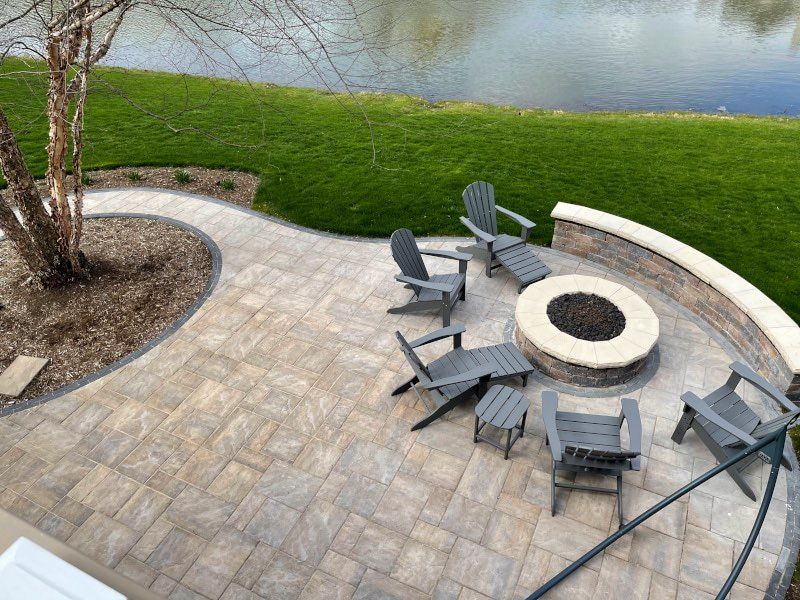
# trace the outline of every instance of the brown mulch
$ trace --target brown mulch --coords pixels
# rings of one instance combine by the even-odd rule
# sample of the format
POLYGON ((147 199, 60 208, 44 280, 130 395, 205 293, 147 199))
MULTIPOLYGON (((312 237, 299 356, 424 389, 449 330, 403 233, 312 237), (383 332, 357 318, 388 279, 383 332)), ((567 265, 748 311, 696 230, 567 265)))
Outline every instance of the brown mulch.
POLYGON ((186 312, 203 291, 212 270, 211 254, 203 242, 189 232, 164 222, 135 218, 108 218, 86 220, 83 248, 91 266, 90 278, 57 289, 42 291, 25 284, 28 273, 8 240, 0 244, 0 372, 18 355, 23 354, 49 358, 50 362, 18 399, 0 394, 0 407, 36 397, 59 388, 100 369, 142 346, 186 312))
MULTIPOLYGON (((117 169, 86 171, 90 181, 85 190, 125 187, 150 187, 170 189, 216 197, 250 209, 259 183, 259 177, 250 173, 218 169, 208 169, 196 167, 126 167, 117 169), (187 172, 190 176, 189 183, 179 183, 175 178, 175 173, 180 170, 187 172), (227 190, 222 187, 222 182, 227 179, 232 180, 234 184, 234 190, 227 190)), ((37 185, 44 196, 49 195, 45 180, 38 180, 37 185)), ((72 189, 72 179, 70 175, 68 182, 68 189, 72 189)))
POLYGON ((800 600, 800 583, 793 580, 788 589, 784 600, 800 600))

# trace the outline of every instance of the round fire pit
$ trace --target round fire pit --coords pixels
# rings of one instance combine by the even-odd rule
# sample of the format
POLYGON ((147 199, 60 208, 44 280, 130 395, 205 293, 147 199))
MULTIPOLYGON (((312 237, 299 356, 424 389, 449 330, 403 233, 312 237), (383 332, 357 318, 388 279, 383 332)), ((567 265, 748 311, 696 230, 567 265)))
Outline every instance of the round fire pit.
POLYGON ((515 339, 526 357, 545 374, 560 381, 586 387, 607 387, 624 383, 641 373, 658 339, 659 329, 658 318, 648 304, 633 291, 623 285, 600 278, 580 275, 569 275, 549 278, 531 285, 520 295, 516 309, 515 339))

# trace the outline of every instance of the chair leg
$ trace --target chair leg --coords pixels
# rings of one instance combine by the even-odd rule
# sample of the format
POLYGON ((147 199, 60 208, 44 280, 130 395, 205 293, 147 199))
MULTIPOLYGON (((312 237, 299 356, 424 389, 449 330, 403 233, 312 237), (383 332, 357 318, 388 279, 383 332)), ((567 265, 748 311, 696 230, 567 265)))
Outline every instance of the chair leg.
POLYGON ((448 327, 451 323, 451 308, 449 302, 445 302, 444 306, 443 304, 442 317, 443 327, 448 327))
POLYGON ((526 374, 522 376, 522 386, 525 387, 527 386, 528 382, 529 375, 527 374, 526 374))
POLYGON ((427 416, 416 423, 412 426, 411 431, 415 431, 419 429, 423 428, 438 419, 461 403, 461 399, 456 400, 451 400, 443 404, 438 408, 427 416))
MULTIPOLYGON (((703 429, 699 427, 695 429, 698 436, 715 457, 719 463, 725 462, 728 458, 725 452, 709 434, 703 429)), ((736 465, 732 465, 726 471, 740 488, 751 500, 756 501, 757 497, 755 493, 747 483, 743 475, 736 465)))
POLYGON ((618 507, 619 525, 621 529, 624 525, 623 520, 623 511, 622 488, 622 476, 621 474, 617 476, 617 487, 618 507))
POLYGON ((785 450, 781 460, 781 465, 785 467, 787 470, 792 471, 793 469, 790 459, 786 451, 785 450))
POLYGON ((478 439, 479 425, 479 418, 477 415, 475 419, 474 434, 473 439, 474 443, 478 443, 478 439))
POLYGON ((405 314, 416 311, 414 310, 419 303, 415 301, 412 301, 404 305, 395 307, 388 308, 386 313, 393 314, 405 314))
POLYGON ((551 516, 555 516, 556 506, 556 466, 554 460, 552 465, 551 480, 551 516))
POLYGON ((390 394, 393 396, 398 395, 408 390, 415 384, 419 381, 417 376, 414 376, 404 383, 399 386, 390 394))
POLYGON ((508 460, 509 453, 511 446, 511 440, 513 429, 513 427, 508 430, 508 432, 505 451, 504 456, 505 460, 508 460))
POLYGON ((755 493, 750 486, 749 486, 741 472, 734 467, 727 469, 728 473, 740 488, 751 500, 756 501, 757 497, 755 493))
POLYGON ((684 437, 691 425, 696 413, 692 408, 684 411, 671 437, 672 440, 678 444, 682 443, 684 437))
POLYGON ((525 428, 527 415, 527 411, 523 413, 520 431, 520 437, 523 437, 524 435, 525 428))

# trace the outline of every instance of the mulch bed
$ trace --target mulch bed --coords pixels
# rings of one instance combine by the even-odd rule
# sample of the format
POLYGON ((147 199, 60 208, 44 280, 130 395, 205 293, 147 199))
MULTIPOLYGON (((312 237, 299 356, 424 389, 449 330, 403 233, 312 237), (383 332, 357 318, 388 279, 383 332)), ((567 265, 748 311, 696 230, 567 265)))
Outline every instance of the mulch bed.
POLYGON ((0 243, 0 371, 7 367, 18 354, 49 358, 50 362, 18 399, 0 394, 0 406, 12 404, 53 391, 96 371, 141 347, 178 318, 191 306, 202 292, 212 271, 212 257, 205 244, 189 232, 164 222, 137 218, 106 218, 86 220, 83 248, 91 266, 91 277, 58 289, 42 291, 26 285, 27 271, 7 240, 0 243))
MULTIPOLYGON (((97 170, 85 172, 90 181, 86 186, 86 190, 124 187, 150 187, 171 189, 216 197, 250 209, 260 180, 258 176, 245 172, 194 167, 128 167, 117 169, 97 170), (175 176, 176 171, 184 171, 189 174, 190 181, 186 183, 179 183, 175 176), (222 182, 226 180, 231 180, 235 186, 232 190, 224 189, 222 182)), ((45 197, 49 195, 45 180, 38 180, 37 185, 45 197)), ((70 176, 67 189, 72 189, 72 180, 70 176)))
POLYGON ((550 320, 559 330, 580 339, 592 341, 602 341, 611 339, 620 335, 625 328, 625 318, 621 311, 611 302, 605 298, 594 294, 574 293, 559 296, 555 298, 548 304, 547 313, 550 320))

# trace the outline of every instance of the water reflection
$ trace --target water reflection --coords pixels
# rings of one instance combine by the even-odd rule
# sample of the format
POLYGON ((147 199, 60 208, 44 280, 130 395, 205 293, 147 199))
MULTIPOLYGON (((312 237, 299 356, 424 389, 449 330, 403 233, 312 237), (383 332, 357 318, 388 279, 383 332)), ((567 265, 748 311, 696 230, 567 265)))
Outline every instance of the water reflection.
POLYGON ((789 25, 796 25, 800 28, 800 21, 797 17, 800 13, 800 3, 794 0, 725 0, 722 5, 721 18, 723 23, 744 27, 757 37, 767 36, 789 25))
MULTIPOLYGON (((519 105, 575 109, 688 109, 713 111, 722 104, 731 112, 800 114, 800 0, 517 0, 353 0, 372 47, 384 49, 336 61, 351 86, 405 92, 432 99, 459 98, 519 105)), ((128 21, 108 59, 113 64, 182 71, 228 75, 223 54, 201 58, 151 17, 128 21)), ((245 68, 251 78, 285 84, 320 85, 319 76, 291 55, 265 57, 254 53, 245 43, 231 40, 228 49, 245 68)), ((322 76, 335 88, 338 84, 332 69, 323 69, 322 76)), ((305 0, 311 6, 322 0, 305 0)))

